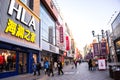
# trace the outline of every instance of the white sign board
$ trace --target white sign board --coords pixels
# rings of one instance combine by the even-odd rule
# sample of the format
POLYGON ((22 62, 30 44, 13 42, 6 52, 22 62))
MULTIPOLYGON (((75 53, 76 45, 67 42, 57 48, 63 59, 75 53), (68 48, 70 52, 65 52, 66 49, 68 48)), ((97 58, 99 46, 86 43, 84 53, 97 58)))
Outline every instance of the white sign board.
POLYGON ((98 59, 98 66, 99 70, 107 69, 106 68, 106 64, 105 59, 98 59))

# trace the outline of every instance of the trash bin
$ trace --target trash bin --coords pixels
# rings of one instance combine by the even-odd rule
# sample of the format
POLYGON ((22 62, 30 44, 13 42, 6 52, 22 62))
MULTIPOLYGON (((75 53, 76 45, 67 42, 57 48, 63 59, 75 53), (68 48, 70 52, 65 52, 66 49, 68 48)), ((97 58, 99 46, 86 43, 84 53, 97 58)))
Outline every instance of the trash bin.
POLYGON ((113 77, 113 70, 115 69, 115 65, 109 65, 109 75, 112 79, 113 77))
POLYGON ((113 76, 114 80, 120 80, 120 69, 116 70, 113 71, 113 76))
POLYGON ((112 66, 113 65, 109 65, 109 75, 112 79, 113 77, 112 74, 113 76, 112 66))

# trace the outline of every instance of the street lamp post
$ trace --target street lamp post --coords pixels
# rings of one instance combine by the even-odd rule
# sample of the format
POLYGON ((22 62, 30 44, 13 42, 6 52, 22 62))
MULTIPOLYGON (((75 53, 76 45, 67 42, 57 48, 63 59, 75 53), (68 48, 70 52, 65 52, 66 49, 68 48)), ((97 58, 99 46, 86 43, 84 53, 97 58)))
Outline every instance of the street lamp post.
POLYGON ((108 44, 108 52, 109 50, 108 57, 108 61, 111 62, 110 53, 110 47, 109 46, 110 46, 109 42, 108 31, 107 31, 104 33, 104 29, 103 31, 103 34, 105 34, 106 34, 106 38, 108 39, 106 39, 108 44))
POLYGON ((98 34, 99 35, 95 35, 95 31, 93 29, 92 33, 93 37, 97 37, 98 41, 98 48, 100 57, 101 57, 101 53, 100 44, 100 36, 103 36, 98 34))
POLYGON ((104 30, 101 30, 101 35, 97 34, 99 35, 95 35, 95 31, 93 29, 92 33, 93 37, 97 37, 98 41, 99 52, 100 58, 101 56, 101 49, 100 42, 101 44, 100 39, 100 35, 102 38, 107 37, 108 46, 109 48, 108 36, 108 32, 106 31, 105 33, 104 30))

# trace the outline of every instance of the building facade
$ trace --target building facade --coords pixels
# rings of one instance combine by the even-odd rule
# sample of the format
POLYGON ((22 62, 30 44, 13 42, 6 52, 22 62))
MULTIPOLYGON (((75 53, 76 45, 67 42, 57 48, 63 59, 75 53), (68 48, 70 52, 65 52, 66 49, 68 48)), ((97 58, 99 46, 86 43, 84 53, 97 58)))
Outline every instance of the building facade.
POLYGON ((43 61, 46 57, 49 61, 52 60, 53 62, 57 61, 57 60, 59 56, 59 49, 56 45, 56 27, 57 27, 56 25, 57 21, 58 13, 55 7, 53 2, 51 1, 53 0, 41 0, 40 5, 40 10, 41 24, 42 41, 42 51, 41 58, 43 58, 43 61))
MULTIPOLYGON (((64 23, 62 18, 56 8, 53 1, 51 0, 0 0, 0 15, 3 17, 0 17, 0 78, 2 78, 16 75, 28 73, 32 73, 33 72, 32 67, 33 63, 36 63, 41 61, 45 59, 46 57, 49 61, 52 60, 53 60, 53 62, 57 61, 59 59, 64 62, 64 54, 67 48, 66 45, 67 44, 67 45, 70 51, 71 47, 69 46, 71 43, 71 39, 69 34, 69 38, 70 38, 69 43, 67 43, 66 44, 66 39, 68 39, 65 34, 64 23)), ((74 45, 73 41, 72 44, 74 45)))
POLYGON ((115 51, 115 57, 119 63, 120 61, 120 11, 114 20, 111 25, 112 27, 113 34, 113 38, 112 38, 114 43, 115 51))
POLYGON ((0 15, 2 16, 0 19, 0 78, 15 75, 27 73, 32 73, 32 63, 34 62, 38 62, 40 58, 41 48, 41 44, 40 39, 41 41, 40 26, 40 18, 27 6, 22 1, 18 0, 0 0, 0 15))

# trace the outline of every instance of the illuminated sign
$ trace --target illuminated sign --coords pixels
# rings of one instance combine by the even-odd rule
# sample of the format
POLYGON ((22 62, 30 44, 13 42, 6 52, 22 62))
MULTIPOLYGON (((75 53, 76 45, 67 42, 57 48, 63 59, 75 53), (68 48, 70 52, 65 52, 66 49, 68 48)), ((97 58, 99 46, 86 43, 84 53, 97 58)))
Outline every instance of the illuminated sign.
POLYGON ((31 32, 20 25, 15 23, 15 22, 9 19, 8 20, 7 26, 5 30, 6 33, 10 32, 11 34, 12 35, 20 38, 23 39, 23 38, 27 40, 27 41, 34 42, 35 42, 35 39, 36 35, 32 32, 31 32))
MULTIPOLYGON (((7 33, 9 33, 13 36, 15 36, 19 38, 24 39, 30 42, 33 42, 34 43, 36 39, 36 34, 27 29, 26 29, 21 25, 14 22, 13 20, 9 19, 8 20, 7 25, 5 31, 7 33)), ((10 3, 8 9, 8 13, 11 17, 15 11, 16 15, 16 17, 15 18, 23 24, 25 24, 29 29, 31 26, 34 32, 36 30, 35 21, 34 17, 31 15, 31 18, 29 20, 25 21, 26 17, 25 15, 26 11, 22 6, 18 4, 18 6, 16 6, 15 1, 16 0, 10 0, 10 3)))

